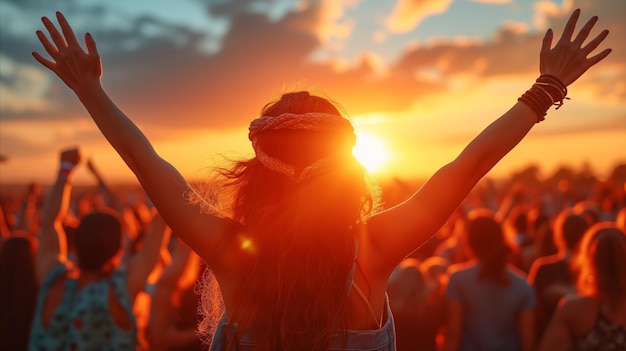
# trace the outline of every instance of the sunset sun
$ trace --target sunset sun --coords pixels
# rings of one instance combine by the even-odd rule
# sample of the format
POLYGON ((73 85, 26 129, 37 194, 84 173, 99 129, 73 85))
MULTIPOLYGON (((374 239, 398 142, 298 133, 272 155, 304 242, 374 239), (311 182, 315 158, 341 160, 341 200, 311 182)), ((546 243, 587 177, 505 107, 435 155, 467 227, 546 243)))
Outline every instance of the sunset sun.
POLYGON ((376 172, 380 171, 385 162, 389 159, 389 152, 383 143, 379 139, 367 134, 358 133, 356 145, 353 149, 353 154, 360 163, 371 172, 376 172))

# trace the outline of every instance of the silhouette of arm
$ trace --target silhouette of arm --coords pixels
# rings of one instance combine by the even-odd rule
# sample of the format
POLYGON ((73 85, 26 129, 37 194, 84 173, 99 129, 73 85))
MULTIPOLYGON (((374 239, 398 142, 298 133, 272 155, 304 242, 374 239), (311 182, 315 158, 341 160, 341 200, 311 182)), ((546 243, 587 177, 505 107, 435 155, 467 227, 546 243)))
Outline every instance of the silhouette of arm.
POLYGON ((116 193, 112 191, 108 184, 105 181, 100 171, 96 168, 95 164, 91 158, 86 161, 87 168, 97 181, 99 189, 104 196, 105 197, 105 201, 108 206, 120 211, 121 211, 123 207, 121 202, 119 198, 116 193))
POLYGON ((215 249, 220 242, 220 236, 230 226, 230 221, 206 214, 202 214, 199 208, 186 201, 186 193, 189 189, 187 182, 173 166, 158 155, 147 138, 141 131, 111 100, 102 86, 100 80, 102 72, 101 61, 94 40, 89 33, 85 35, 86 53, 82 48, 68 23, 61 13, 57 11, 57 17, 61 29, 61 33, 48 18, 44 17, 42 21, 49 33, 52 43, 41 30, 36 33, 45 50, 53 59, 49 60, 36 52, 32 53, 36 60, 56 74, 74 92, 85 107, 100 130, 135 175, 155 206, 171 228, 188 244, 209 264, 214 265, 219 257, 215 249))
MULTIPOLYGON (((480 133, 461 153, 457 158, 437 171, 415 194, 405 202, 373 217, 369 223, 369 239, 381 262, 379 266, 384 274, 390 272, 397 263, 435 233, 481 178, 503 157, 521 141, 538 120, 538 116, 530 106, 518 101, 514 106, 480 133)), ((609 48, 594 56, 587 58, 608 35, 608 31, 604 31, 584 46, 583 45, 598 17, 591 18, 572 41, 574 28, 581 11, 576 10, 570 18, 559 41, 552 49, 553 30, 549 30, 544 38, 540 54, 540 73, 555 76, 566 85, 571 84, 589 68, 611 53, 609 48)))
POLYGON ((127 279, 127 284, 131 298, 134 298, 144 287, 146 281, 153 269, 159 258, 162 246, 164 242, 164 238, 169 238, 171 231, 159 213, 157 211, 152 218, 146 231, 141 248, 138 252, 133 255, 128 264, 127 279))
POLYGON ((68 210, 71 190, 70 174, 71 168, 80 162, 80 155, 78 149, 74 149, 62 150, 60 159, 63 165, 58 174, 57 178, 50 191, 44 204, 41 221, 41 233, 39 239, 39 243, 36 254, 36 271, 38 283, 40 284, 49 270, 58 262, 65 262, 66 258, 66 238, 62 223, 65 216, 68 210))
POLYGON ((35 217, 37 208, 37 201, 41 188, 39 184, 35 183, 31 183, 29 186, 28 192, 22 204, 22 207, 18 217, 18 220, 16 224, 16 229, 26 231, 32 234, 36 232, 37 222, 35 217))

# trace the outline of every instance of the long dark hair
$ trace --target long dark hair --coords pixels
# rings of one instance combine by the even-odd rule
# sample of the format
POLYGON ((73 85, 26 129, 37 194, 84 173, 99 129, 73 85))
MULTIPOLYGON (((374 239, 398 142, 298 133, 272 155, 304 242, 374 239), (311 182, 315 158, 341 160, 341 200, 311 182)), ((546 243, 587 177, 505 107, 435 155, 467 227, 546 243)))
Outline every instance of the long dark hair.
POLYGON ((605 298, 611 305, 618 305, 626 295, 626 234, 615 226, 612 222, 598 222, 587 230, 582 240, 576 263, 579 271, 578 282, 578 291, 585 295, 605 298))
MULTIPOLYGON (((244 234, 236 233, 238 243, 243 243, 241 265, 246 267, 245 276, 237 292, 234 310, 229 310, 228 342, 225 348, 230 348, 242 332, 252 332, 259 350, 325 350, 329 348, 333 333, 337 330, 346 329, 347 281, 355 263, 355 244, 357 229, 373 209, 373 200, 364 170, 351 153, 355 134, 339 130, 318 132, 303 130, 271 130, 258 135, 258 144, 266 154, 300 170, 332 154, 343 154, 339 161, 326 164, 321 171, 303 181, 295 181, 289 177, 266 168, 257 158, 236 162, 233 168, 219 170, 227 185, 234 188, 230 211, 232 218, 242 225, 244 234)), ((303 91, 283 95, 279 100, 265 106, 260 115, 274 117, 286 113, 300 114, 316 112, 343 116, 329 100, 303 91)))

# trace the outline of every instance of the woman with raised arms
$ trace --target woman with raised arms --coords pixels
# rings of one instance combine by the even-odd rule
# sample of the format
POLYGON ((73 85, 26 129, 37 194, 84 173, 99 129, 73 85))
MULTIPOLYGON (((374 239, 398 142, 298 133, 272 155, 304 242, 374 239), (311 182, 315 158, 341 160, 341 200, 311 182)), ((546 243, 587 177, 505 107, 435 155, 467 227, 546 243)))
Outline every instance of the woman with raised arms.
POLYGON ((286 93, 278 100, 267 104, 250 126, 249 138, 255 150, 254 158, 235 163, 232 168, 220 170, 225 193, 229 189, 231 202, 220 211, 209 211, 198 202, 189 201, 190 185, 172 165, 158 155, 147 138, 107 95, 101 83, 102 67, 95 41, 90 34, 85 34, 86 51, 82 48, 69 24, 60 12, 56 14, 60 30, 45 16, 42 21, 50 36, 38 30, 37 35, 51 59, 33 52, 36 60, 56 74, 79 98, 103 134, 133 172, 166 222, 212 269, 221 290, 225 311, 217 326, 210 350, 395 350, 393 320, 385 292, 389 276, 399 262, 434 234, 480 179, 540 121, 553 104, 561 104, 567 93, 567 86, 610 53, 610 48, 592 55, 609 33, 605 30, 585 43, 598 17, 593 17, 574 35, 580 11, 576 9, 570 18, 561 37, 553 47, 553 30, 547 30, 540 52, 540 76, 512 107, 483 131, 453 160, 439 170, 405 202, 380 212, 373 211, 375 203, 362 167, 352 155, 355 137, 352 125, 329 100, 302 91, 286 93))

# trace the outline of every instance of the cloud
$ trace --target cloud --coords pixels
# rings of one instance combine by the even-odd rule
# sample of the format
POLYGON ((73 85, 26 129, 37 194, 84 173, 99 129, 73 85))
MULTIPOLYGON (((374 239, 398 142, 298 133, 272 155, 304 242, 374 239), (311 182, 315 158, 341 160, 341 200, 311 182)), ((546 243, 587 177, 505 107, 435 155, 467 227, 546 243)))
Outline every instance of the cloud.
POLYGON ((397 0, 394 8, 391 14, 386 20, 387 28, 391 31, 397 33, 406 33, 417 27, 423 19, 432 15, 444 13, 448 9, 452 2, 452 0, 397 0))
MULTIPOLYGON (((338 73, 332 64, 310 62, 309 57, 321 44, 316 30, 323 19, 324 7, 309 6, 301 11, 288 13, 280 21, 273 21, 263 14, 241 11, 241 7, 229 8, 230 18, 230 30, 222 40, 222 47, 218 53, 211 55, 199 50, 196 44, 202 39, 202 34, 183 28, 173 28, 154 18, 144 17, 123 28, 102 28, 93 32, 103 56, 105 86, 121 107, 139 123, 147 123, 175 128, 228 128, 244 125, 256 115, 261 106, 284 86, 296 82, 302 82, 324 91, 349 105, 358 106, 349 112, 357 113, 373 109, 406 107, 411 103, 409 97, 434 86, 400 76, 379 80, 373 79, 379 69, 372 63, 370 54, 359 65, 338 73), (170 36, 147 36, 143 28, 148 24, 152 27, 170 30, 170 36), (362 104, 363 96, 377 97, 362 104), (402 94, 393 93, 393 89, 401 89, 402 94)), ((49 116, 85 115, 83 110, 59 80, 54 78, 47 92, 51 100, 67 99, 66 103, 59 102, 57 110, 45 112, 49 116), (66 95, 52 95, 52 91, 64 91, 66 95)), ((3 119, 23 118, 24 114, 4 110, 3 119)), ((33 110, 29 113, 34 118, 44 112, 33 110)))
MULTIPOLYGON (((524 26, 506 21, 490 41, 468 41, 462 39, 463 45, 452 39, 435 41, 427 45, 410 47, 391 69, 399 74, 411 74, 417 70, 427 68, 437 71, 442 76, 451 79, 458 75, 473 74, 483 78, 494 77, 501 75, 520 75, 538 73, 539 61, 539 53, 544 33, 529 32, 524 26)), ((594 13, 600 13, 600 21, 590 36, 591 38, 598 34, 602 28, 608 28, 611 32, 608 38, 594 53, 598 53, 605 48, 610 47, 614 49, 602 65, 593 68, 582 80, 594 83, 599 91, 605 92, 606 99, 618 97, 624 99, 624 89, 614 89, 622 85, 626 78, 624 62, 626 62, 625 51, 617 48, 626 48, 621 40, 626 34, 626 28, 623 24, 623 18, 615 13, 626 13, 626 3, 612 0, 612 4, 604 3, 606 7, 591 8, 584 10, 587 17, 582 16, 578 28, 594 13), (606 10, 614 5, 615 14, 606 10), (613 92, 608 86, 614 87, 613 92)), ((554 46, 569 15, 570 11, 551 17, 546 23, 555 29, 554 46)))
MULTIPOLYGON (((517 22, 506 20, 508 21, 504 21, 501 27, 503 29, 497 34, 507 33, 511 33, 512 37, 519 36, 525 34, 529 32, 529 27, 527 23, 521 22, 517 22)), ((507 38, 497 38, 497 40, 502 41, 507 41, 507 38)))
POLYGON ((533 18, 533 21, 536 27, 541 30, 547 30, 550 25, 550 22, 556 19, 561 18, 565 16, 572 10, 571 7, 572 6, 571 1, 567 1, 563 3, 561 7, 553 2, 549 1, 537 1, 534 5, 535 14, 533 18))
POLYGON ((19 113, 27 111, 35 111, 44 112, 51 108, 52 103, 44 97, 45 92, 45 88, 48 84, 49 77, 40 70, 28 65, 21 64, 8 57, 4 57, 0 56, 2 63, 0 66, 0 110, 4 112, 15 113, 19 113))
MULTIPOLYGON (((137 116, 141 120, 168 125, 176 123, 203 126, 228 127, 249 119, 270 95, 285 84, 298 81, 311 83, 340 96, 356 96, 359 89, 364 94, 377 96, 381 108, 405 108, 409 103, 384 103, 385 99, 398 101, 431 89, 443 87, 425 85, 414 72, 435 67, 445 75, 464 74, 482 66, 481 75, 521 74, 536 71, 536 56, 543 36, 529 32, 520 23, 506 22, 490 43, 468 40, 448 40, 410 48, 388 69, 389 75, 377 79, 373 78, 380 69, 365 61, 340 72, 330 62, 311 62, 310 57, 323 43, 318 30, 323 23, 342 17, 346 6, 354 6, 354 1, 334 2, 313 2, 297 11, 286 12, 282 18, 275 20, 258 11, 253 11, 253 0, 220 2, 207 8, 214 15, 229 16, 230 29, 221 40, 221 50, 215 54, 208 54, 197 47, 206 34, 182 26, 174 26, 152 17, 145 16, 122 28, 96 27, 95 35, 104 58, 105 84, 122 105, 147 117, 137 116), (393 93, 401 97, 395 99, 387 90, 397 86, 393 93), (354 93, 343 93, 346 88, 354 93), (162 33, 155 36, 149 32, 162 33)), ((395 6, 416 10, 435 6, 435 2, 400 2, 395 6)), ((550 25, 560 25, 564 20, 555 11, 548 21, 550 25)), ((56 87, 50 87, 50 92, 64 89, 58 80, 54 80, 56 87)), ((106 18, 106 11, 101 7, 99 15, 106 18)), ((277 1, 260 1, 269 6, 277 1)), ((36 64, 29 58, 30 63, 33 70, 36 64)), ((9 50, 10 54, 19 50, 9 50)))
POLYGON ((349 37, 355 25, 353 20, 347 19, 345 17, 346 9, 357 5, 357 0, 324 0, 319 8, 320 14, 320 20, 317 26, 316 31, 322 44, 332 41, 334 39, 345 39, 349 37))

